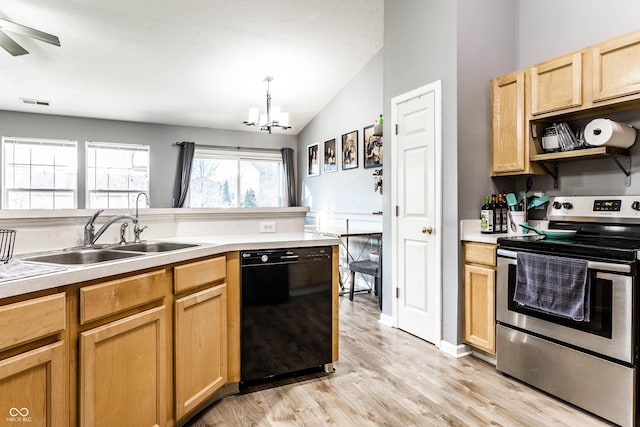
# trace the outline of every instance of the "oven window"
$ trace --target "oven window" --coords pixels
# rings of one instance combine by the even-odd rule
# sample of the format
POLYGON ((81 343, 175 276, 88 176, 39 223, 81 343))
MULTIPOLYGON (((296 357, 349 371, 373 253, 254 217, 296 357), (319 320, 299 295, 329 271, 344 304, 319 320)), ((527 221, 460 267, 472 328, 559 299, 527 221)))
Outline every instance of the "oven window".
POLYGON ((508 306, 509 310, 520 313, 574 329, 580 330, 610 339, 612 336, 612 281, 596 278, 596 271, 589 271, 589 277, 587 285, 590 287, 590 314, 591 320, 588 322, 580 321, 576 321, 566 318, 560 317, 537 310, 518 305, 513 299, 515 291, 516 277, 516 265, 509 265, 508 278, 508 306))

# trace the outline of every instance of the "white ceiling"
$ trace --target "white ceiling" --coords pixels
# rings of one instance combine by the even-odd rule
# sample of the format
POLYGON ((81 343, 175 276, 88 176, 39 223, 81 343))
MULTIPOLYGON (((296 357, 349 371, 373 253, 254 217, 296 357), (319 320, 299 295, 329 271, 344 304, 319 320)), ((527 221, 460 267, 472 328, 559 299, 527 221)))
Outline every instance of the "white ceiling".
POLYGON ((237 130, 250 130, 242 124, 251 105, 265 111, 266 75, 275 77, 270 87, 274 103, 290 113, 292 128, 288 133, 297 134, 366 63, 383 45, 383 0, 108 0, 98 1, 76 0, 1 0, 0 17, 24 25, 59 36, 61 48, 15 34, 7 34, 31 53, 15 57, 0 48, 0 109, 5 110, 237 130), (50 107, 22 104, 19 97, 51 101, 50 107))

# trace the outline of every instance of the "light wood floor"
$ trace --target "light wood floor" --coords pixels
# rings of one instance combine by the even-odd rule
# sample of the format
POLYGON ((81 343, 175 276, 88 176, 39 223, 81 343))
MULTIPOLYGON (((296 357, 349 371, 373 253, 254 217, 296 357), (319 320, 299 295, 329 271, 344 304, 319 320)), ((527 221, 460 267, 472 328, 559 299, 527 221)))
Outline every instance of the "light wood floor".
POLYGON ((441 352, 432 345, 404 332, 379 324, 379 315, 373 295, 359 294, 352 303, 345 297, 340 298, 340 361, 335 364, 335 372, 331 374, 320 374, 282 382, 274 387, 265 387, 243 394, 225 398, 204 410, 187 425, 193 427, 226 426, 416 426, 604 426, 608 424, 574 407, 497 372, 494 366, 474 357, 454 358, 441 352))

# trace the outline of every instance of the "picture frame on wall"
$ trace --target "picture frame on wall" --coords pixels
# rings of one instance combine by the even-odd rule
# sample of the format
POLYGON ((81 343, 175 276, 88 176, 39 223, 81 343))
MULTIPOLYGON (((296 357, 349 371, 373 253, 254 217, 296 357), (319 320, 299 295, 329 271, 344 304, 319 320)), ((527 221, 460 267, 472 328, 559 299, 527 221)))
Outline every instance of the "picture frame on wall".
POLYGON ((307 176, 318 176, 320 172, 319 159, 319 143, 315 143, 307 146, 308 168, 307 176))
POLYGON ((323 172, 326 173, 333 172, 337 171, 337 159, 338 157, 336 151, 336 137, 328 140, 324 141, 323 148, 323 172))
POLYGON ((363 138, 364 168, 379 168, 383 166, 383 150, 382 137, 374 135, 374 125, 363 128, 363 138))
POLYGON ((359 131, 355 130, 348 133, 342 135, 342 144, 341 148, 342 156, 342 169, 346 170, 358 168, 358 132, 359 131))

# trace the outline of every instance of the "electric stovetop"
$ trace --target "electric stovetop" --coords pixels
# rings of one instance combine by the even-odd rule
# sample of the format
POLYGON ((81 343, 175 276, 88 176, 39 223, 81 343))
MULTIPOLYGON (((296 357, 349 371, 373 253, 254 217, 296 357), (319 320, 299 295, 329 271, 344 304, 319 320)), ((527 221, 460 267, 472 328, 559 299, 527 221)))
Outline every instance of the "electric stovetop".
POLYGON ((640 261, 640 196, 556 196, 551 198, 547 210, 547 216, 550 221, 548 230, 576 230, 576 235, 571 238, 558 240, 535 234, 502 238, 497 239, 500 248, 579 257, 611 261, 640 261))

